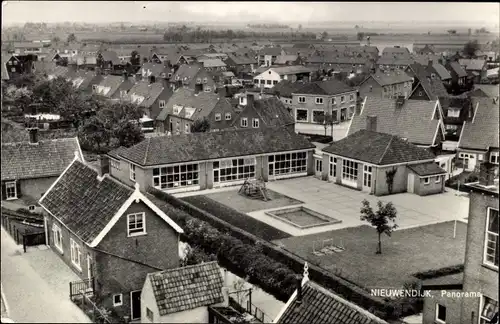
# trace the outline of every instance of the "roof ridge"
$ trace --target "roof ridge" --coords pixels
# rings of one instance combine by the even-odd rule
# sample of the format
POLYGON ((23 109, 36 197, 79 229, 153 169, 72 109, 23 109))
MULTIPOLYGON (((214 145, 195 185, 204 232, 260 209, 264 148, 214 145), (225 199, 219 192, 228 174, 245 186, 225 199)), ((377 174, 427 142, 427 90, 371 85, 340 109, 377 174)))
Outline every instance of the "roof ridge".
POLYGON ((147 144, 145 152, 143 164, 146 165, 148 153, 149 151, 150 141, 151 143, 151 138, 152 137, 148 138, 147 143, 145 144, 147 144))
POLYGON ((155 275, 167 273, 177 271, 181 269, 187 269, 203 266, 214 264, 217 264, 218 266, 218 262, 216 261, 211 261, 209 262, 204 262, 192 265, 180 267, 178 268, 173 268, 160 271, 154 273, 150 273, 150 275, 155 275))
POLYGON ((391 135, 390 141, 388 143, 385 149, 384 150, 383 154, 382 154, 378 163, 379 164, 381 164, 383 159, 387 152, 389 148, 392 143, 393 139, 395 136, 396 135, 391 135))

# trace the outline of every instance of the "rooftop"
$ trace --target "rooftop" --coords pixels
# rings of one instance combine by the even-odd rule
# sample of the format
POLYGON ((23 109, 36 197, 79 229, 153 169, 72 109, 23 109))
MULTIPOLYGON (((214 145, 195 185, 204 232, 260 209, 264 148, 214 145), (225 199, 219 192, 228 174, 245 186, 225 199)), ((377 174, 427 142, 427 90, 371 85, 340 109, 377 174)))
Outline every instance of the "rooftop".
POLYGON ((292 93, 297 94, 302 94, 323 95, 335 95, 348 92, 355 91, 356 89, 349 86, 345 83, 337 80, 331 80, 327 81, 320 81, 309 83, 305 83, 299 88, 292 93))
POLYGON ((474 116, 471 122, 465 122, 459 142, 457 147, 464 149, 469 149, 486 150, 490 148, 499 148, 499 126, 498 122, 499 118, 499 104, 498 99, 495 104, 492 98, 484 98, 472 97, 472 107, 474 110, 474 116))

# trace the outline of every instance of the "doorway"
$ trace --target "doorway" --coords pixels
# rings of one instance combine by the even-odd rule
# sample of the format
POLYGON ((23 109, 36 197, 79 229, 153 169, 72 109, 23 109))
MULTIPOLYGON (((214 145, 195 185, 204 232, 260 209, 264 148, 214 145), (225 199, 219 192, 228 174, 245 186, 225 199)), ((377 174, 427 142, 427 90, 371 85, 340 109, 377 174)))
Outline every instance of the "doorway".
POLYGON ((139 291, 133 291, 130 293, 131 305, 131 320, 137 320, 141 318, 141 290, 137 290, 139 291))

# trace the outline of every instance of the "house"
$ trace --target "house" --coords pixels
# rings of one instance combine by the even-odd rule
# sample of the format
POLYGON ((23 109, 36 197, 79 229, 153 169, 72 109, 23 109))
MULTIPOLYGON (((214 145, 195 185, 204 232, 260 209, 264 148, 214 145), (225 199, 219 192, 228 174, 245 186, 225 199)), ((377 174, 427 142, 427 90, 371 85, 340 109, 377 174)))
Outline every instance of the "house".
POLYGON ((432 295, 424 297, 423 314, 423 324, 440 323, 498 323, 498 303, 499 299, 498 288, 499 246, 499 190, 498 179, 495 180, 487 165, 482 165, 478 182, 467 184, 465 186, 469 192, 469 210, 467 228, 464 269, 463 273, 437 278, 429 282, 423 281, 422 290, 429 291, 432 295))
POLYGON ((317 158, 322 160, 322 165, 329 168, 322 168, 322 179, 370 193, 377 196, 403 192, 415 193, 421 196, 444 192, 444 178, 447 173, 434 162, 435 156, 429 150, 421 148, 398 136, 374 131, 376 121, 369 115, 366 119, 367 128, 357 131, 338 141, 334 142, 322 149, 323 155, 317 158))
POLYGON ((458 144, 457 153, 457 159, 462 161, 464 170, 469 171, 473 171, 477 169, 479 165, 488 162, 496 165, 498 170, 499 156, 499 133, 498 129, 499 111, 499 103, 497 98, 472 98, 472 103, 474 111, 474 116, 472 121, 464 123, 458 144))
POLYGON ((279 56, 278 56, 274 63, 274 65, 283 65, 287 66, 292 65, 300 65, 301 63, 301 61, 298 55, 281 55, 279 56))
POLYGON ((108 75, 104 75, 99 83, 92 86, 93 90, 93 93, 104 98, 109 99, 125 99, 128 90, 132 88, 134 84, 134 81, 130 79, 126 75, 122 76, 108 75))
POLYGON ((207 59, 198 58, 197 61, 200 62, 207 71, 225 71, 227 67, 226 65, 221 59, 217 58, 205 58, 207 59))
POLYGON ((432 61, 431 63, 429 60, 428 65, 431 72, 431 73, 435 73, 439 78, 445 86, 447 86, 451 85, 452 79, 450 72, 447 70, 441 62, 432 61))
POLYGON ((413 78, 403 71, 384 71, 378 70, 373 74, 372 74, 359 84, 359 92, 361 97, 370 96, 377 96, 383 98, 394 98, 398 96, 402 96, 406 98, 410 96, 413 78))
POLYGON ((409 94, 408 99, 415 100, 425 100, 427 101, 440 99, 444 100, 449 97, 448 93, 443 83, 436 72, 434 72, 432 61, 429 61, 427 65, 422 65, 418 63, 411 64, 408 69, 407 74, 413 78, 414 80, 411 93, 409 94))
POLYGON ((173 92, 172 96, 168 100, 155 120, 155 131, 161 133, 166 133, 170 132, 171 134, 190 133, 192 124, 195 120, 202 119, 210 114, 219 100, 219 95, 211 92, 199 92, 186 88, 179 88, 173 92))
POLYGON ((45 47, 43 43, 29 42, 15 42, 12 44, 14 49, 14 54, 36 54, 40 53, 44 50, 44 46, 45 47))
POLYGON ((225 62, 228 69, 229 70, 233 71, 238 78, 242 79, 254 72, 257 65, 257 60, 254 52, 253 54, 249 53, 240 54, 236 53, 229 53, 225 62))
POLYGON ((85 93, 93 93, 95 86, 97 86, 104 80, 104 76, 97 74, 92 71, 79 70, 75 74, 71 76, 71 81, 74 87, 79 90, 85 93))
POLYGON ((228 307, 228 300, 227 289, 224 285, 222 271, 216 261, 167 270, 159 272, 149 273, 146 278, 141 294, 141 323, 214 323, 209 320, 209 306, 217 307, 219 306, 228 307))
POLYGON ((170 79, 171 86, 174 90, 182 87, 187 88, 194 90, 198 87, 202 86, 202 91, 207 92, 212 92, 216 90, 216 85, 213 79, 205 69, 199 64, 182 64, 175 73, 170 79))
POLYGON ((414 63, 415 61, 413 58, 404 56, 397 56, 393 57, 387 56, 382 56, 377 60, 376 65, 380 70, 401 70, 405 71, 409 66, 409 65, 414 63))
POLYGON ((468 75, 467 73, 460 65, 457 61, 449 61, 445 66, 448 71, 450 72, 452 79, 452 84, 456 84, 462 86, 466 84, 468 75))
POLYGON ((384 58, 410 58, 411 54, 408 48, 404 47, 396 46, 392 47, 385 47, 382 52, 381 57, 384 58))
POLYGON ((486 78, 487 65, 485 59, 459 59, 458 63, 459 63, 462 68, 466 71, 473 81, 475 83, 479 83, 486 78))
POLYGON ((351 135, 362 129, 366 129, 371 126, 373 131, 383 132, 405 138, 408 142, 421 147, 439 149, 444 138, 443 116, 441 107, 438 100, 432 101, 408 100, 383 98, 372 96, 367 96, 359 110, 355 113, 348 128, 347 135, 351 135), (367 117, 371 117, 371 125, 367 124, 367 117))
POLYGON ((143 63, 139 70, 138 69, 137 74, 138 79, 144 80, 148 80, 150 77, 154 77, 155 82, 162 81, 167 85, 166 81, 169 80, 173 73, 173 69, 169 67, 162 64, 158 64, 149 62, 147 63, 143 63))
POLYGON ((2 64, 5 64, 8 74, 10 79, 18 77, 26 73, 31 73, 33 65, 36 60, 36 58, 31 55, 20 55, 2 54, 2 64))
POLYGON ((125 100, 135 103, 144 108, 146 116, 154 120, 160 113, 174 92, 168 87, 164 86, 162 83, 154 82, 152 78, 147 81, 140 81, 135 83, 130 89, 126 95, 125 100))
POLYGON ((65 138, 49 140, 39 140, 38 129, 33 128, 29 130, 29 141, 25 142, 11 143, 2 143, 1 179, 2 185, 2 207, 16 210, 20 208, 28 209, 30 211, 39 211, 37 201, 50 187, 74 157, 77 151, 79 158, 83 159, 83 155, 77 138, 65 138))
POLYGON ((101 307, 112 308, 122 317, 127 316, 133 321, 141 318, 140 294, 148 273, 170 269, 179 267, 179 237, 184 231, 140 191, 137 184, 133 190, 105 173, 106 164, 97 172, 75 157, 40 200, 39 204, 44 210, 45 234, 50 247, 83 280, 79 283, 83 288, 88 287, 88 293, 101 300, 101 307))
POLYGON ((302 280, 298 280, 296 289, 273 321, 273 323, 282 324, 287 324, 289 323, 302 324, 341 323, 372 324, 387 324, 387 322, 377 317, 373 314, 350 302, 312 281, 308 277, 307 262, 302 280))
POLYGON ((104 50, 106 51, 100 51, 97 55, 97 67, 98 67, 104 71, 113 71, 120 68, 123 64, 123 63, 119 58, 116 52, 112 51, 104 50))
POLYGON ((329 70, 346 70, 349 72, 357 72, 361 70, 367 69, 371 69, 372 65, 374 61, 369 54, 365 54, 369 57, 352 56, 346 55, 342 53, 334 52, 320 52, 305 59, 308 66, 316 66, 322 69, 329 70))
POLYGON ((219 131, 233 128, 233 123, 237 120, 238 116, 242 111, 244 107, 237 104, 233 103, 233 100, 239 103, 239 99, 235 99, 223 98, 221 96, 211 111, 206 117, 210 124, 210 131, 218 132, 219 131))
POLYGON ((426 44, 423 48, 414 48, 414 52, 415 52, 420 55, 422 55, 435 54, 435 50, 434 46, 426 44))
POLYGON ((310 83, 306 83, 301 87, 292 93, 292 107, 296 122, 305 123, 315 123, 322 122, 317 119, 326 114, 332 115, 333 120, 337 122, 345 121, 351 118, 355 110, 357 98, 357 90, 338 80, 331 80, 329 81, 319 81, 310 83))
POLYGON ((254 86, 260 86, 266 88, 272 88, 282 80, 289 80, 295 82, 302 80, 307 81, 311 81, 311 74, 313 71, 313 69, 298 65, 300 66, 295 66, 273 67, 267 69, 254 77, 254 86))
POLYGON ((468 94, 472 97, 483 97, 494 98, 498 98, 500 94, 499 93, 500 89, 499 85, 474 84, 474 90, 473 90, 468 94))
POLYGON ((259 66, 265 66, 269 67, 269 66, 273 65, 278 56, 286 54, 282 48, 278 47, 263 47, 258 53, 258 62, 259 66))
MULTIPOLYGON (((235 128, 251 128, 274 127, 284 127, 288 129, 292 132, 294 131, 295 120, 284 104, 279 99, 275 97, 264 99, 254 100, 254 96, 249 94, 245 97, 240 97, 239 105, 244 107, 242 111, 234 118, 230 127, 235 128)), ((215 120, 219 120, 222 119, 222 115, 215 114, 215 120)))
POLYGON ((111 175, 125 183, 131 185, 137 182, 143 188, 152 187, 169 192, 180 192, 201 190, 232 185, 240 185, 247 179, 261 179, 265 181, 309 175, 313 173, 313 154, 314 146, 304 137, 284 128, 248 128, 250 129, 230 130, 220 132, 194 133, 171 136, 163 136, 148 138, 138 144, 122 151, 113 159, 117 169, 111 168, 111 175))
POLYGON ((68 64, 72 64, 76 65, 78 69, 80 69, 95 70, 97 66, 97 57, 95 56, 85 55, 87 56, 81 55, 75 55, 68 60, 68 64))

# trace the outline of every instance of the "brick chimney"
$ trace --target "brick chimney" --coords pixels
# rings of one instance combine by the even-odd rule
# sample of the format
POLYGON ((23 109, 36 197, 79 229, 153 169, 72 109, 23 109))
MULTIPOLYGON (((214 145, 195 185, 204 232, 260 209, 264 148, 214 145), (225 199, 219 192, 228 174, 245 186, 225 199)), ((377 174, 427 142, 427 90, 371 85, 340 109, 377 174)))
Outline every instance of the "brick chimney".
POLYGON ((123 77, 124 81, 128 81, 128 74, 125 70, 123 73, 123 77))
POLYGON ((434 60, 430 59, 428 61, 428 66, 430 69, 433 65, 433 61, 434 60))
POLYGON ((301 305, 303 297, 302 288, 302 280, 299 275, 296 280, 297 290, 296 303, 301 305))
POLYGON ((377 116, 367 116, 366 119, 366 130, 376 132, 377 130, 377 116))
POLYGON ((29 128, 28 130, 29 134, 29 138, 30 144, 38 144, 38 128, 34 127, 36 128, 29 128))
POLYGON ((254 95, 250 94, 247 94, 247 100, 246 105, 249 106, 253 106, 254 100, 254 95))
POLYGON ((479 180, 479 184, 486 187, 494 185, 494 180, 495 176, 494 171, 494 165, 488 162, 485 162, 480 164, 480 170, 478 180, 479 180))
POLYGON ((98 175, 101 177, 109 172, 110 167, 109 158, 107 155, 102 154, 100 155, 99 156, 99 160, 100 164, 99 165, 98 175))

